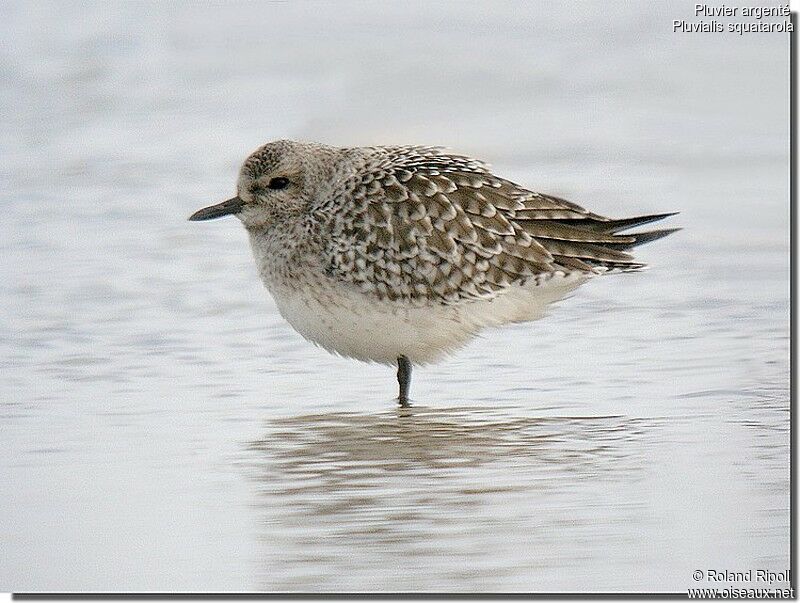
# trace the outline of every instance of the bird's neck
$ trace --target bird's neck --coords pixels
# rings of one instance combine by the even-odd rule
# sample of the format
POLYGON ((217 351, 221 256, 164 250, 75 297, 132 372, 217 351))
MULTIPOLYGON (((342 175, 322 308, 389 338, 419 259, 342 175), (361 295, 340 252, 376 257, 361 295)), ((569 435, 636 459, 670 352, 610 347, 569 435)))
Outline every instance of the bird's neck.
POLYGON ((318 262, 319 254, 315 243, 316 239, 304 223, 297 221, 288 223, 275 223, 247 229, 249 236, 252 251, 262 278, 269 287, 269 282, 297 277, 300 272, 308 270, 311 265, 318 262))

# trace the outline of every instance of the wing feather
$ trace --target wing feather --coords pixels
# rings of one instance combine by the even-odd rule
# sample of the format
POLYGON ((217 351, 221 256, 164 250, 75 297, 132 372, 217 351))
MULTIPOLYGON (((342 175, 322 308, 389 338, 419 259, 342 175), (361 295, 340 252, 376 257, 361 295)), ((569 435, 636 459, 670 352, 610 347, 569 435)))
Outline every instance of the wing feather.
POLYGON ((666 235, 666 230, 635 234, 617 234, 624 229, 672 215, 662 214, 614 221, 559 197, 532 192, 490 173, 486 165, 464 156, 450 155, 436 147, 370 147, 372 163, 366 165, 360 180, 348 189, 348 198, 338 199, 336 211, 329 214, 326 252, 331 275, 381 299, 424 304, 434 299, 442 303, 457 303, 463 300, 494 297, 503 290, 555 272, 596 273, 611 269, 632 270, 643 267, 626 250, 640 243, 666 235))

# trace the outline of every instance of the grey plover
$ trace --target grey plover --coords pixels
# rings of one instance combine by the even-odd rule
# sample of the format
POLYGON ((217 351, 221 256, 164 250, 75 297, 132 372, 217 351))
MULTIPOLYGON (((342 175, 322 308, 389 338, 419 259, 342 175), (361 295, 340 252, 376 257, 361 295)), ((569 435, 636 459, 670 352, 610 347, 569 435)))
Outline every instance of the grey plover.
POLYGON ((400 405, 408 404, 412 365, 432 363, 461 347, 485 327, 539 319, 547 307, 595 275, 644 268, 628 251, 633 247, 666 236, 677 228, 631 233, 626 230, 675 214, 663 213, 613 220, 555 196, 533 192, 490 172, 486 164, 435 146, 388 146, 345 148, 281 140, 263 145, 247 158, 240 171, 236 197, 198 211, 188 219, 197 221, 235 214, 247 229, 259 273, 283 317, 305 338, 337 355, 396 366, 400 405))

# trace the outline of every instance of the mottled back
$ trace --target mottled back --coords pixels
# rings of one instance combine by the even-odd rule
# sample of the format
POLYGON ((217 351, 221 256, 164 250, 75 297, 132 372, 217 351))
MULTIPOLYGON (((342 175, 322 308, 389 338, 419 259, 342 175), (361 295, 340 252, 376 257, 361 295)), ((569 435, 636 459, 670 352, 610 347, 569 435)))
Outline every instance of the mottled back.
POLYGON ((449 154, 440 148, 403 146, 351 149, 346 151, 356 174, 342 182, 339 193, 332 198, 321 202, 314 212, 327 224, 325 257, 329 275, 379 299, 424 304, 435 300, 447 304, 473 299, 489 299, 511 287, 536 283, 556 273, 598 273, 614 269, 627 270, 642 268, 625 249, 672 232, 660 231, 622 236, 614 232, 666 216, 649 216, 617 221, 592 213, 563 199, 530 191, 490 173, 485 164, 467 157, 449 154))

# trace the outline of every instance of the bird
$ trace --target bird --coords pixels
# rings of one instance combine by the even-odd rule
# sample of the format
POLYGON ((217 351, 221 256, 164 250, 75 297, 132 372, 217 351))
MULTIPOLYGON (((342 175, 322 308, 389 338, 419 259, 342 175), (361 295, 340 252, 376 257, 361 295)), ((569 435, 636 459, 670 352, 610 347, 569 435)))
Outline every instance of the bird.
POLYGON ((259 275, 284 319, 304 338, 336 355, 396 367, 400 406, 410 405, 411 367, 432 364, 459 350, 485 328, 540 319, 551 303, 560 300, 591 278, 608 273, 638 271, 646 266, 631 255, 630 249, 673 233, 677 228, 629 232, 633 228, 673 216, 675 212, 611 219, 556 196, 533 191, 493 173, 487 163, 439 146, 393 146, 337 147, 317 143, 277 140, 260 146, 242 163, 235 197, 192 213, 188 220, 201 221, 232 215, 240 220, 247 232, 259 275))

